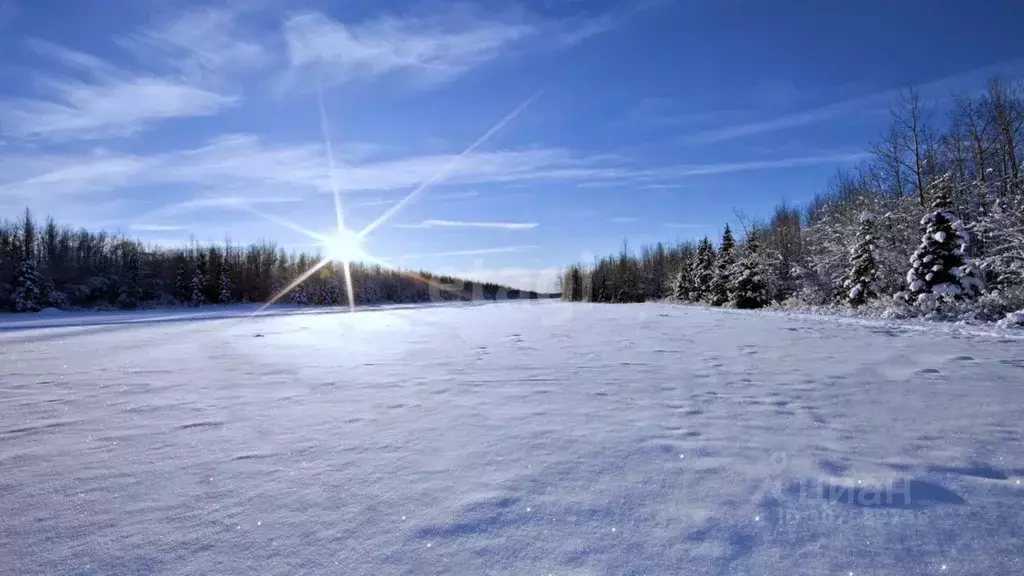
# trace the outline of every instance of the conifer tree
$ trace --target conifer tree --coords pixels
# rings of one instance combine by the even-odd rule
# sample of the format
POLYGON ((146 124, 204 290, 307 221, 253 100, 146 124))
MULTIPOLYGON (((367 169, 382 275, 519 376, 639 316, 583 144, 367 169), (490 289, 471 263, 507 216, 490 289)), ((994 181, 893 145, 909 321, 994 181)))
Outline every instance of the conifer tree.
POLYGON ((21 312, 30 312, 40 310, 42 302, 42 279, 38 272, 34 258, 35 252, 36 227, 30 211, 26 209, 22 220, 19 262, 14 276, 13 289, 11 297, 14 310, 21 312))
POLYGON ((848 276, 843 285, 848 291, 846 298, 848 304, 854 307, 864 304, 867 299, 879 296, 877 282, 878 266, 875 254, 876 247, 873 229, 874 216, 867 212, 861 214, 857 243, 851 250, 850 262, 851 268, 848 276))
POLYGON ((186 262, 184 256, 179 254, 175 259, 176 260, 174 286, 174 297, 179 303, 184 304, 188 303, 191 299, 191 287, 187 277, 186 262))
POLYGON ((190 305, 195 306, 200 306, 206 303, 206 299, 204 293, 204 287, 206 283, 206 260, 204 252, 200 252, 197 257, 197 263, 195 272, 192 278, 191 285, 190 305))
POLYGON ((735 263, 733 257, 734 241, 730 227, 726 224, 719 249, 715 258, 714 275, 711 288, 711 305, 721 306, 729 302, 731 281, 730 277, 735 263))
POLYGON ((11 297, 15 311, 22 312, 32 312, 39 311, 41 307, 42 295, 40 288, 41 278, 32 259, 28 258, 23 258, 19 266, 15 277, 14 290, 11 297))
POLYGON ((911 303, 922 304, 929 300, 925 295, 933 295, 940 301, 973 296, 980 292, 981 284, 964 260, 966 246, 969 242, 969 236, 962 223, 951 210, 949 195, 949 183, 945 177, 933 183, 934 198, 931 211, 922 218, 920 223, 925 229, 920 245, 911 257, 911 268, 907 274, 909 293, 908 298, 911 303))
POLYGON ((690 270, 685 264, 679 270, 675 278, 673 288, 673 294, 676 299, 681 302, 690 302, 692 289, 691 285, 690 270))
POLYGON ((691 289, 690 300, 694 302, 705 302, 710 300, 714 275, 714 250, 708 238, 704 237, 699 243, 696 256, 693 262, 691 276, 691 289))
POLYGON ((221 272, 219 286, 219 296, 218 301, 222 304, 226 304, 232 302, 232 288, 230 279, 226 267, 224 267, 221 272))
POLYGON ((289 293, 289 299, 291 303, 299 305, 309 305, 309 296, 304 284, 299 284, 289 293))
POLYGON ((131 309, 137 307, 142 298, 141 275, 141 264, 139 260, 139 253, 131 252, 126 255, 124 277, 121 284, 117 301, 117 305, 122 308, 131 309))
POLYGON ((756 233, 752 232, 747 235, 742 258, 734 266, 731 290, 731 305, 737 308, 744 309, 761 308, 769 303, 767 292, 766 270, 761 259, 756 233))

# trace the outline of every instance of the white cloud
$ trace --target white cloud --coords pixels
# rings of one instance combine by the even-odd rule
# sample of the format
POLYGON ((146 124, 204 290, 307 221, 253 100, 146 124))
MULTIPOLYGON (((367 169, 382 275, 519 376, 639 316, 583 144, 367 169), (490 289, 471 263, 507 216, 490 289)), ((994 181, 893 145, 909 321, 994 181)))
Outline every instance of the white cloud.
POLYGON ((472 191, 470 192, 457 192, 441 194, 434 195, 433 198, 436 200, 442 199, 447 200, 464 199, 476 197, 480 196, 480 192, 476 191, 472 191))
POLYGON ((595 188, 603 188, 621 186, 622 182, 614 180, 599 180, 595 181, 586 181, 577 183, 576 188, 584 189, 595 188))
POLYGON ((676 183, 655 183, 653 184, 646 184, 641 186, 640 189, 651 190, 678 190, 686 187, 682 184, 676 183))
POLYGON ((778 169, 828 164, 843 164, 857 161, 871 156, 866 152, 852 152, 796 157, 780 159, 698 165, 686 165, 676 168, 671 168, 665 171, 666 175, 670 174, 680 177, 730 173, 771 169, 778 169))
POLYGON ((455 22, 412 20, 402 20, 391 17, 357 24, 348 24, 331 19, 322 14, 313 12, 294 17, 285 24, 285 35, 291 64, 296 67, 315 65, 323 67, 323 73, 331 75, 327 80, 344 81, 362 77, 371 77, 397 71, 413 72, 431 80, 447 79, 473 66, 494 58, 504 46, 535 32, 530 26, 482 21, 455 22))
POLYGON ((536 228, 539 224, 535 222, 492 222, 470 221, 436 220, 426 220, 418 224, 399 224, 394 226, 405 228, 441 228, 448 227, 481 228, 512 230, 523 230, 536 228))
POLYGON ((224 72, 237 73, 262 67, 273 61, 274 55, 266 42, 244 26, 241 20, 241 13, 221 7, 204 7, 189 10, 121 38, 119 42, 139 58, 155 60, 158 64, 170 66, 183 73, 193 81, 218 82, 224 72))
POLYGON ((6 154, 0 157, 0 197, 15 197, 23 199, 41 199, 68 195, 103 192, 131 184, 143 176, 151 161, 141 157, 98 151, 93 153, 80 155, 22 154, 6 154))
POLYGON ((613 217, 609 218, 609 222, 614 223, 618 223, 622 224, 629 223, 634 223, 639 221, 639 219, 635 217, 613 217))
MULTIPOLYGON (((242 196, 221 195, 217 196, 202 196, 184 201, 166 205, 136 216, 136 220, 153 220, 218 209, 240 209, 244 206, 249 206, 267 204, 284 204, 301 202, 301 198, 293 197, 265 196, 242 196)), ((238 194, 238 189, 228 189, 220 191, 224 194, 238 194)), ((208 195, 216 190, 206 190, 208 195)))
MULTIPOLYGON (((119 190, 131 189, 136 193, 148 186, 174 185, 180 192, 197 194, 192 203, 176 204, 177 213, 243 202, 296 200, 331 191, 326 162, 320 143, 268 144, 253 135, 226 135, 199 147, 150 155, 138 155, 99 150, 83 154, 42 154, 32 151, 10 152, 0 156, 0 196, 28 201, 77 196, 115 195, 119 190)), ((462 157, 452 168, 453 154, 424 155, 381 161, 353 161, 336 170, 337 180, 343 193, 396 191, 412 189, 449 167, 448 177, 439 186, 534 182, 601 182, 633 190, 654 184, 676 185, 681 179, 693 176, 851 162, 864 156, 850 153, 702 165, 641 166, 624 158, 579 155, 560 148, 475 152, 462 157)), ((424 200, 429 202, 433 193, 443 198, 446 193, 432 190, 424 200)), ((453 195, 469 195, 462 192, 448 192, 453 195)))
MULTIPOLYGON (((873 111, 885 111, 897 103, 905 86, 871 93, 816 107, 757 121, 727 125, 687 136, 686 140, 703 143, 718 142, 820 123, 860 112, 873 111)), ((1021 65, 1019 60, 985 67, 932 80, 916 87, 916 91, 926 100, 935 100, 946 98, 968 86, 979 86, 982 79, 1003 73, 1020 71, 1021 65)), ((792 100, 791 88, 782 88, 788 93, 781 99, 792 100)))
MULTIPOLYGON (((336 169, 338 187, 344 192, 379 192, 414 188, 448 167, 446 182, 450 184, 475 184, 532 180, 570 180, 585 177, 626 178, 635 172, 622 166, 600 166, 593 158, 576 156, 562 149, 537 149, 520 151, 480 152, 461 157, 453 164, 456 154, 423 155, 382 161, 355 162, 351 160, 336 169)), ((219 138, 200 148, 167 154, 160 159, 162 167, 154 176, 169 181, 215 186, 246 183, 266 186, 291 187, 296 191, 328 192, 330 188, 326 161, 320 144, 268 145, 252 135, 230 135, 219 138)))
POLYGON ((467 256, 475 256, 491 254, 508 253, 515 253, 540 248, 536 245, 518 245, 516 246, 511 246, 492 248, 460 250, 452 251, 430 253, 414 254, 406 254, 394 257, 382 258, 386 261, 400 261, 414 259, 467 256))
POLYGON ((238 102, 235 97, 217 93, 175 77, 132 71, 116 67, 94 56, 35 40, 31 45, 41 54, 75 72, 76 76, 43 75, 39 82, 42 94, 34 98, 0 98, 0 125, 5 135, 17 138, 42 138, 55 140, 98 139, 132 135, 148 128, 158 122, 174 118, 211 115, 238 102))
POLYGON ((179 231, 187 229, 185 227, 172 225, 150 224, 140 224, 132 224, 128 227, 133 231, 154 232, 179 231))
MULTIPOLYGON (((432 203, 442 201, 462 200, 481 196, 479 191, 473 191, 471 192, 437 193, 431 194, 430 199, 432 203)), ((386 199, 377 198, 373 200, 345 201, 344 205, 346 208, 351 207, 392 206, 400 202, 402 198, 386 199)))
POLYGON ((359 22, 341 22, 318 12, 309 12, 292 17, 285 24, 285 37, 290 64, 296 70, 312 68, 325 82, 343 82, 401 72, 428 84, 446 81, 469 69, 494 59, 528 41, 531 49, 570 46, 611 28, 613 24, 610 18, 581 21, 546 21, 527 15, 509 15, 482 18, 462 8, 444 14, 423 18, 390 16, 359 22))
POLYGON ((709 143, 730 140, 737 138, 817 123, 847 114, 872 102, 878 103, 880 99, 878 95, 841 102, 760 121, 742 124, 729 125, 701 132, 689 138, 695 142, 709 143))

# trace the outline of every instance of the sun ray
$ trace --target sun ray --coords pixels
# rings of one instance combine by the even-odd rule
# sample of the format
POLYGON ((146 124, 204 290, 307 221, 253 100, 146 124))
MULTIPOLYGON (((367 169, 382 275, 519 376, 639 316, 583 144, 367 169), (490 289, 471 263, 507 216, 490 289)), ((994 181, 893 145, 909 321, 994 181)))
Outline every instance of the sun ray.
POLYGON ((420 185, 357 234, 361 237, 365 237, 400 210, 417 196, 448 175, 455 165, 466 156, 472 153, 506 125, 519 115, 541 95, 543 91, 538 91, 529 97, 458 155, 450 160, 436 173, 429 179, 420 185))
POLYGON ((343 263, 343 270, 345 278, 346 290, 350 313, 355 311, 355 297, 353 289, 352 275, 349 260, 345 260, 343 263))
MULTIPOLYGON (((327 153, 329 176, 334 205, 338 235, 345 234, 344 212, 336 176, 336 169, 333 154, 333 150, 321 85, 318 77, 316 83, 316 92, 320 121, 321 132, 327 153)), ((350 313, 355 311, 355 298, 352 279, 350 257, 342 260, 348 302, 350 313)))
POLYGON ((395 265, 382 259, 366 254, 366 259, 373 263, 410 278, 424 283, 439 290, 447 290, 451 288, 409 270, 402 269, 395 265))
POLYGON ((329 263, 331 260, 328 258, 323 258, 315 265, 307 271, 298 277, 254 312, 254 315, 264 311, 279 300, 288 293, 329 263))
POLYGON ((277 223, 317 240, 320 246, 330 251, 332 247, 344 246, 341 256, 328 254, 269 300, 253 314, 260 314, 333 260, 340 261, 343 267, 349 310, 355 311, 355 298, 351 267, 353 260, 351 249, 355 248, 359 260, 365 260, 421 282, 439 290, 449 290, 449 287, 410 271, 401 269, 391 263, 375 257, 359 249, 359 242, 415 198, 446 177, 460 160, 472 153, 518 116, 541 95, 543 91, 538 91, 525 100, 458 155, 450 160, 436 173, 391 207, 362 230, 354 234, 345 229, 343 204, 337 180, 333 150, 321 85, 317 78, 316 91, 321 133, 326 152, 330 182, 337 228, 337 237, 316 233, 286 219, 262 212, 242 203, 240 207, 269 221, 277 223), (342 242, 346 232, 354 237, 355 242, 342 242))
POLYGON ((318 241, 323 242, 327 242, 327 237, 321 234, 314 232, 299 225, 289 220, 265 213, 245 204, 238 204, 239 207, 269 221, 282 225, 318 241))
POLYGON ((324 102, 321 85, 318 77, 316 83, 316 92, 320 121, 321 133, 324 140, 327 155, 330 184, 333 197, 337 228, 340 234, 345 228, 344 223, 344 212, 340 194, 336 178, 336 169, 333 154, 333 150, 324 102))

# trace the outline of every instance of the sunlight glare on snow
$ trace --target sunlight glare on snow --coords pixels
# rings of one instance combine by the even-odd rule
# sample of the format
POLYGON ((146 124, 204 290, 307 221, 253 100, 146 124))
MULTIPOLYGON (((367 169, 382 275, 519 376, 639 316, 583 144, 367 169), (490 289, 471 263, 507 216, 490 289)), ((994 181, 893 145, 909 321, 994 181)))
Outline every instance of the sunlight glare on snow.
POLYGON ((0 318, 5 380, 0 387, 0 434, 19 465, 4 467, 3 488, 19 498, 0 498, 0 555, 11 574, 58 573, 92 560, 98 574, 118 571, 124 552, 103 542, 128 541, 139 559, 180 549, 178 573, 284 573, 301 564, 310 573, 328 573, 334 560, 348 561, 346 573, 411 573, 427 555, 445 572, 456 574, 659 574, 683 564, 691 576, 734 574, 844 575, 843 563, 856 563, 861 574, 1015 574, 1022 523, 1020 469, 1013 452, 1023 403, 1019 388, 1020 341, 947 330, 878 334, 878 327, 902 324, 649 305, 644 327, 628 348, 617 345, 638 320, 631 307, 527 303, 362 307, 352 314, 323 309, 287 311, 254 319, 267 338, 253 341, 249 309, 239 311, 242 322, 202 319, 133 323, 82 332, 57 327, 14 330, 0 318), (366 543, 350 555, 323 552, 325 540, 302 528, 331 527, 366 543), (976 465, 1005 481, 972 477, 972 449, 985 430, 1009 432, 991 437, 992 458, 976 465), (738 341, 757 347, 757 362, 722 355, 738 341), (686 340, 687 360, 666 359, 666 342, 686 340), (572 325, 543 325, 542 318, 572 309, 572 325), (223 531, 248 543, 243 547, 205 544, 225 542, 223 531), (939 560, 952 549, 965 570, 939 560), (924 376, 918 371, 939 365, 947 377, 924 376), (804 407, 797 415, 777 410, 785 403, 804 407), (394 527, 391 510, 408 511, 394 527), (9 401, 32 390, 36 400, 9 401), (743 558, 728 559, 739 542, 743 558), (971 411, 956 409, 971 397, 971 411), (970 355, 986 362, 952 360, 970 355))

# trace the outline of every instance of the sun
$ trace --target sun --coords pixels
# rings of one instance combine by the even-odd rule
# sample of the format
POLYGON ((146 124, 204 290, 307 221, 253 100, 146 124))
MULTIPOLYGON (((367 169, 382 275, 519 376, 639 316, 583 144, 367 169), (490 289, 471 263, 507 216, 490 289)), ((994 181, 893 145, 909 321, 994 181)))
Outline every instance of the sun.
POLYGON ((348 230, 340 230, 324 240, 323 245, 325 258, 334 261, 347 263, 365 259, 366 253, 362 247, 362 238, 355 232, 348 230))
POLYGON ((320 86, 317 82, 316 89, 322 134, 328 165, 328 170, 338 232, 326 236, 307 229, 296 223, 260 211, 246 204, 241 207, 265 219, 288 227, 316 240, 323 253, 322 258, 263 304, 255 313, 263 312, 313 275, 333 261, 342 263, 350 312, 355 310, 355 299, 351 266, 352 262, 364 262, 386 267, 425 283, 433 285, 433 281, 410 272, 399 270, 393 265, 366 252, 362 245, 364 239, 418 195, 445 178, 459 160, 473 153, 497 132, 523 112, 542 92, 536 92, 458 155, 451 159, 435 174, 420 184, 371 223, 358 232, 346 229, 341 194, 335 175, 335 168, 331 143, 320 86))

